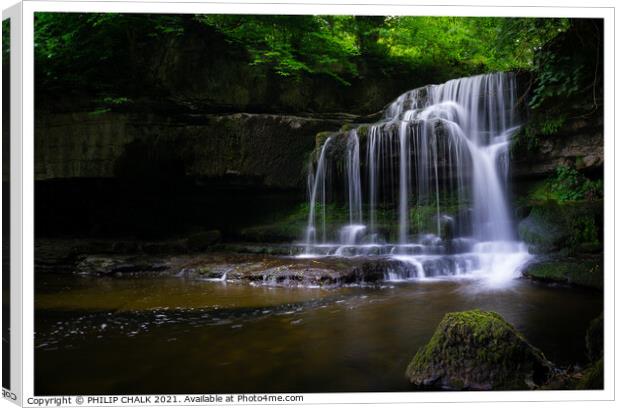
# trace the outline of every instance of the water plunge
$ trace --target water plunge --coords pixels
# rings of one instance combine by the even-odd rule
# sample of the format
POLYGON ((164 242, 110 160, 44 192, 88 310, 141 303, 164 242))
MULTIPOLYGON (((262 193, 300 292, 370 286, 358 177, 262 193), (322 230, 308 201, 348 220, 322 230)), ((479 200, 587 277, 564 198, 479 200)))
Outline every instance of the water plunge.
POLYGON ((406 92, 388 106, 381 121, 330 136, 324 143, 316 161, 316 167, 309 170, 309 216, 305 239, 305 256, 389 256, 412 266, 406 274, 386 271, 386 279, 404 279, 451 275, 483 276, 494 282, 506 282, 514 277, 529 256, 523 244, 516 241, 507 194, 509 169, 508 150, 510 139, 519 126, 516 104, 516 80, 512 73, 496 73, 452 80, 440 85, 431 85, 406 92), (320 221, 320 240, 317 235, 317 221, 320 221), (339 229, 333 227, 340 222, 339 229), (340 216, 346 211, 347 217, 340 216))

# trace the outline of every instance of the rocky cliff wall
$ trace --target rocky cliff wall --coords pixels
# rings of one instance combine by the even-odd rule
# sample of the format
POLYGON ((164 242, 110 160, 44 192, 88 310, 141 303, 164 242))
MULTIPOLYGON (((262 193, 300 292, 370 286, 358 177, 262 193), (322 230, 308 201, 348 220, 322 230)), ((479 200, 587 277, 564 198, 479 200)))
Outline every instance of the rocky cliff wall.
POLYGON ((150 115, 118 113, 73 113, 40 116, 36 123, 35 174, 37 180, 84 178, 155 178, 163 176, 206 178, 225 177, 252 180, 255 184, 270 188, 299 188, 304 186, 305 165, 308 154, 313 148, 316 132, 335 130, 342 125, 342 118, 331 119, 282 115, 240 113, 225 115, 188 115, 182 119, 150 115))

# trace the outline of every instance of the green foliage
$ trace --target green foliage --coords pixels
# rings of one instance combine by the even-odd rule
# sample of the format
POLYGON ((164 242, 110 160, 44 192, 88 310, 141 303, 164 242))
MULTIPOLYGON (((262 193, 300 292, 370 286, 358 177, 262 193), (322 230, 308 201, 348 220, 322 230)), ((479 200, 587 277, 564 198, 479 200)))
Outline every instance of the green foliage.
POLYGON ((550 118, 540 123, 540 133, 544 135, 552 135, 557 133, 559 129, 563 126, 566 120, 566 116, 561 115, 559 116, 550 118))
POLYGON ((532 153, 537 151, 540 145, 540 136, 550 136, 558 133, 558 132, 566 122, 567 118, 565 114, 557 114, 550 112, 546 112, 533 116, 526 125, 521 128, 514 137, 511 147, 511 153, 513 156, 517 155, 532 153))
POLYGON ((379 42, 385 44, 389 55, 406 59, 411 63, 420 65, 459 64, 481 71, 511 70, 521 68, 533 68, 534 53, 541 47, 567 27, 567 19, 513 18, 477 17, 388 17, 386 26, 382 30, 379 42))
POLYGON ((258 15, 254 16, 238 15, 197 15, 195 18, 202 23, 212 27, 224 34, 230 41, 238 43, 246 47, 255 65, 264 64, 272 66, 277 73, 283 76, 299 75, 304 73, 329 75, 347 84, 345 77, 357 75, 357 66, 354 61, 354 57, 360 54, 356 36, 352 28, 354 20, 353 16, 308 16, 258 15))
POLYGON ((596 88, 602 86, 602 24, 600 20, 572 19, 568 25, 560 30, 560 34, 546 46, 538 49, 533 68, 535 80, 529 103, 530 108, 534 110, 557 110, 557 104, 567 105, 571 100, 577 100, 583 104, 584 95, 591 101, 596 109, 596 93, 596 88))
POLYGON ((36 12, 35 17, 35 70, 38 85, 49 91, 59 88, 65 90, 72 88, 83 90, 95 89, 104 94, 110 93, 110 88, 115 86, 119 89, 139 87, 146 69, 138 58, 138 51, 149 47, 152 42, 183 35, 183 17, 179 15, 96 13, 62 13, 36 12))
POLYGON ((363 77, 370 63, 386 72, 399 67, 418 72, 438 81, 452 77, 501 70, 533 68, 533 54, 567 26, 566 19, 381 16, 251 15, 197 15, 193 16, 154 14, 80 13, 46 13, 35 13, 35 58, 38 84, 49 90, 71 87, 97 90, 100 95, 131 94, 120 90, 138 90, 153 67, 145 66, 145 49, 159 49, 166 46, 166 41, 192 34, 206 35, 205 27, 220 34, 227 41, 248 52, 250 64, 270 66, 277 75, 289 77, 308 75, 328 75, 343 84, 349 84, 352 79, 363 77))
POLYGON ((575 219, 570 222, 571 232, 571 236, 568 242, 568 246, 576 246, 582 243, 598 243, 598 229, 596 225, 595 221, 593 217, 582 217, 575 219))
POLYGON ((8 63, 10 56, 10 19, 9 18, 2 20, 2 58, 3 64, 8 63))
POLYGON ((533 91, 529 104, 531 108, 535 109, 541 106, 545 101, 554 97, 570 97, 576 94, 580 90, 584 75, 585 67, 583 63, 574 64, 571 60, 569 56, 560 56, 553 52, 541 52, 539 55, 537 71, 538 72, 536 85, 533 91), (572 69, 565 69, 570 66, 572 69))
POLYGON ((603 197, 603 184, 602 180, 591 180, 587 178, 581 173, 573 167, 562 165, 556 168, 555 174, 548 182, 549 190, 557 197, 558 201, 573 201, 586 199, 591 200, 597 199, 603 197))

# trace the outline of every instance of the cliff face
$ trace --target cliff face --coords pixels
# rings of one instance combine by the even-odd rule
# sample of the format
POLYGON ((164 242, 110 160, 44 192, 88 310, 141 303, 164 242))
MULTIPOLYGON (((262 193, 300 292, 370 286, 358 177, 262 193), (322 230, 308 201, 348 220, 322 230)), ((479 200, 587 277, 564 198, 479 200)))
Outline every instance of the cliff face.
MULTIPOLYGON (((347 123, 372 123, 388 103, 407 90, 447 79, 433 77, 433 72, 419 73, 392 68, 387 71, 370 61, 365 64, 359 78, 346 85, 330 77, 317 75, 294 78, 278 76, 266 66, 250 65, 249 57, 241 50, 212 32, 198 29, 153 50, 142 50, 134 59, 144 72, 125 102, 102 106, 93 96, 78 90, 55 90, 36 87, 35 169, 40 227, 47 232, 61 231, 67 223, 62 221, 78 215, 89 232, 105 230, 111 233, 117 227, 133 225, 141 218, 145 225, 160 212, 179 207, 178 191, 167 187, 158 190, 154 186, 183 185, 184 214, 181 221, 170 220, 170 225, 183 224, 224 229, 233 224, 251 226, 260 216, 272 217, 270 209, 281 211, 303 202, 306 188, 305 174, 308 157, 315 147, 317 133, 337 130, 347 123), (127 206, 144 206, 141 197, 150 197, 151 212, 127 211, 127 206), (221 217, 222 211, 231 208, 231 202, 245 217, 221 217), (110 196, 125 200, 125 207, 118 205, 110 217, 110 196), (282 206, 271 206, 274 191, 287 193, 276 198, 282 206), (262 204, 248 211, 260 195, 262 204), (241 195, 246 207, 238 205, 241 195)), ((603 158, 602 107, 596 114, 568 121, 555 135, 542 138, 537 151, 513 157, 512 170, 517 179, 545 178, 559 165, 570 163, 593 172, 602 172, 603 158)))
POLYGON ((101 114, 73 113, 44 115, 37 122, 35 173, 37 180, 84 178, 155 178, 159 176, 205 178, 225 177, 242 179, 267 188, 297 189, 304 185, 304 164, 314 145, 314 134, 326 130, 336 130, 341 124, 341 120, 281 115, 259 114, 200 115, 188 116, 183 122, 177 118, 141 114, 107 113, 101 114))
POLYGON ((56 89, 37 87, 36 152, 36 179, 40 181, 97 178, 155 178, 161 171, 169 171, 176 177, 219 178, 223 182, 240 179, 262 188, 305 189, 304 171, 308 155, 314 147, 315 135, 320 132, 337 130, 343 124, 377 112, 400 93, 426 80, 394 69, 388 74, 369 63, 364 66, 362 76, 347 85, 326 75, 304 75, 294 78, 277 75, 267 65, 253 65, 243 49, 204 27, 194 27, 184 35, 174 38, 154 50, 136 50, 137 55, 131 58, 142 77, 135 78, 137 85, 128 90, 124 102, 108 104, 80 89, 56 89))
POLYGON ((578 169, 593 174, 602 174, 604 162, 604 136, 602 107, 599 112, 591 117, 579 118, 570 121, 554 134, 540 137, 538 149, 523 156, 513 155, 511 164, 514 178, 519 179, 532 179, 548 177, 554 173, 557 167, 563 165, 573 166, 578 169))

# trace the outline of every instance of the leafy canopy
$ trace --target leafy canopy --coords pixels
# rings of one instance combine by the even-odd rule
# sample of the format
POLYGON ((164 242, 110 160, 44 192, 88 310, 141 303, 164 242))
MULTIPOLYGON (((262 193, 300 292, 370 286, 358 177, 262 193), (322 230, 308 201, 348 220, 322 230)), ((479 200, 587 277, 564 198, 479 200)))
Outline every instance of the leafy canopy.
POLYGON ((500 70, 531 69, 534 65, 534 55, 542 46, 568 27, 567 19, 473 17, 456 17, 281 15, 180 15, 89 13, 35 13, 35 52, 37 80, 49 89, 71 85, 82 89, 90 87, 105 93, 107 87, 137 89, 149 68, 144 66, 145 54, 149 49, 171 46, 168 41, 200 33, 200 28, 218 33, 226 41, 246 51, 252 65, 266 65, 279 75, 291 77, 306 75, 329 75, 344 84, 362 77, 369 64, 387 73, 395 67, 434 73, 439 80, 448 75, 461 76, 500 70))

